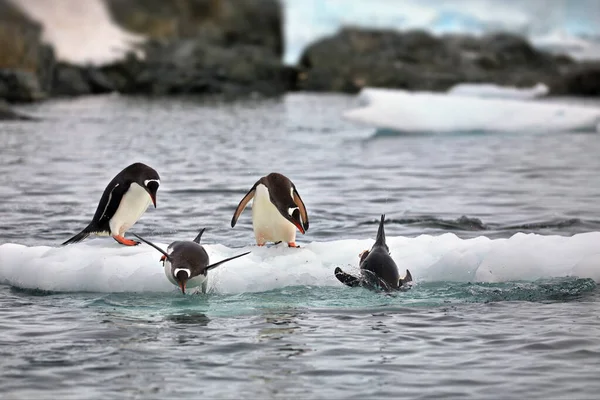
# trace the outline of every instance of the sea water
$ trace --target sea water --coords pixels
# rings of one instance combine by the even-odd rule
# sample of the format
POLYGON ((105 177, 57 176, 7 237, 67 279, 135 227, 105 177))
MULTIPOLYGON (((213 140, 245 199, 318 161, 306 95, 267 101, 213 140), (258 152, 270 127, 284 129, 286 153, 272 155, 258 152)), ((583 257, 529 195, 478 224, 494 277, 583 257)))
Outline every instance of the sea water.
POLYGON ((96 398, 100 397, 185 398, 595 398, 600 387, 600 305, 599 278, 600 194, 600 136, 593 132, 537 132, 526 130, 511 133, 377 134, 375 127, 354 124, 341 116, 359 102, 352 96, 293 94, 280 99, 239 101, 147 100, 108 96, 53 101, 24 108, 41 119, 34 123, 6 123, 0 126, 0 393, 7 398, 96 398), (106 185, 119 170, 136 160, 155 167, 161 177, 156 209, 149 208, 132 230, 164 247, 173 240, 193 239, 200 228, 207 227, 203 239, 212 262, 248 250, 253 253, 209 272, 210 293, 183 295, 163 275, 158 252, 144 245, 128 249, 105 237, 62 248, 58 245, 87 225, 106 185), (250 210, 245 210, 234 229, 228 224, 239 201, 259 177, 276 170, 292 178, 309 211, 310 230, 296 238, 301 248, 254 246, 250 210), (387 214, 386 232, 392 255, 402 272, 409 268, 416 282, 411 291, 390 295, 343 287, 332 274, 336 266, 357 274, 358 254, 373 243, 380 214, 387 214))

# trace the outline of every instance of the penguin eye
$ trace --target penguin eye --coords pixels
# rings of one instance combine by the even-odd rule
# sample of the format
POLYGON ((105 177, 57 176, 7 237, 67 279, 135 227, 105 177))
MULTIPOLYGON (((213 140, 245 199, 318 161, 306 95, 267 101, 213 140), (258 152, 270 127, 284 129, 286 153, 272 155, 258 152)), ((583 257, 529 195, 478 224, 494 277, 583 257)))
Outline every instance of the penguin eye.
POLYGON ((181 272, 185 274, 187 276, 183 278, 185 279, 189 279, 191 276, 191 272, 189 269, 185 268, 177 268, 173 271, 173 275, 176 277, 178 277, 179 273, 181 272))
POLYGON ((294 207, 296 208, 288 208, 288 213, 292 218, 293 216, 294 211, 296 211, 298 210, 298 207, 294 207))
POLYGON ((144 181, 144 186, 148 187, 150 183, 152 186, 156 185, 157 189, 160 184, 160 180, 156 179, 148 179, 144 181))

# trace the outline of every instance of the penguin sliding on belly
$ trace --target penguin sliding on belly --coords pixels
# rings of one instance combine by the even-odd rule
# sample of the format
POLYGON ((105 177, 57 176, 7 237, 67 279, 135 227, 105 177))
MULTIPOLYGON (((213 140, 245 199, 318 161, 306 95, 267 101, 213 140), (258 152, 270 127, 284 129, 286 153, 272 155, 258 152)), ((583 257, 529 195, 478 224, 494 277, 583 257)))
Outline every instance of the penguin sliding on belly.
POLYGON ((207 285, 207 275, 208 271, 224 263, 251 253, 248 252, 231 257, 209 265, 209 257, 205 249, 200 243, 201 237, 206 229, 202 229, 193 241, 175 241, 169 245, 166 252, 151 242, 139 236, 134 233, 133 235, 142 241, 151 246, 163 254, 160 260, 163 262, 164 272, 170 282, 179 287, 184 295, 187 288, 194 288, 202 285, 202 293, 206 293, 207 285))
POLYGON ((360 286, 375 290, 382 290, 387 292, 397 290, 408 290, 412 281, 412 274, 407 270, 404 278, 400 278, 397 266, 390 255, 388 247, 386 243, 384 228, 385 215, 382 214, 376 240, 370 251, 366 250, 359 255, 360 259, 360 268, 361 276, 357 277, 343 272, 338 266, 334 271, 336 278, 341 282, 348 286, 355 287, 360 286))
POLYGON ((294 184, 284 175, 277 173, 271 173, 258 180, 240 202, 235 211, 230 226, 234 227, 239 217, 251 199, 253 199, 252 208, 252 218, 255 237, 257 245, 262 246, 269 242, 286 242, 289 247, 300 247, 295 244, 296 228, 303 234, 309 229, 308 215, 304 204, 294 184))
POLYGON ((118 242, 127 246, 139 245, 139 242, 124 238, 125 232, 133 226, 143 214, 152 202, 156 209, 156 194, 160 184, 159 174, 153 168, 141 163, 134 163, 124 169, 114 177, 105 189, 93 218, 89 225, 78 234, 62 244, 66 245, 79 242, 93 234, 101 236, 111 236, 118 242))

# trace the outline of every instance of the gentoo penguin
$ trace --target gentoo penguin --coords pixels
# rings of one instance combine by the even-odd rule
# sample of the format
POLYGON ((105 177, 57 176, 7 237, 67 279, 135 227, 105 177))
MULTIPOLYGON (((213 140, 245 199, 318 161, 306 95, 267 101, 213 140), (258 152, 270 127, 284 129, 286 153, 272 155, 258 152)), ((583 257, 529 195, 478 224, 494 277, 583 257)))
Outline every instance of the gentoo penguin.
POLYGON ((184 295, 186 288, 202 287, 202 292, 206 294, 207 282, 207 272, 212 269, 228 261, 241 257, 250 253, 248 252, 231 257, 209 265, 209 257, 206 251, 200 243, 201 237, 206 229, 202 229, 193 241, 175 241, 169 245, 166 252, 147 240, 133 233, 134 236, 161 252, 163 255, 160 260, 164 263, 163 264, 165 274, 171 283, 178 286, 184 295))
POLYGON ((269 242, 286 242, 289 247, 300 247, 295 244, 296 228, 303 234, 309 229, 308 215, 304 204, 294 184, 284 175, 277 173, 271 173, 259 179, 242 199, 236 209, 231 222, 231 227, 234 227, 238 219, 250 200, 254 198, 252 206, 252 218, 255 237, 257 245, 262 246, 269 242))
POLYGON ((135 224, 146 210, 151 202, 156 208, 156 194, 160 184, 160 179, 158 173, 150 167, 142 163, 134 163, 124 169, 115 176, 105 189, 93 218, 89 225, 78 234, 66 241, 63 245, 80 242, 92 234, 100 236, 111 236, 118 242, 127 246, 139 245, 139 242, 125 238, 124 233, 135 224))
POLYGON ((360 286, 387 291, 400 290, 406 290, 410 288, 409 282, 412 282, 412 278, 411 273, 407 270, 404 278, 400 278, 397 266, 391 257, 386 242, 384 228, 385 215, 382 214, 376 240, 370 251, 366 250, 359 255, 360 259, 360 265, 361 277, 356 277, 344 272, 338 267, 335 270, 335 276, 341 282, 352 287, 360 286))

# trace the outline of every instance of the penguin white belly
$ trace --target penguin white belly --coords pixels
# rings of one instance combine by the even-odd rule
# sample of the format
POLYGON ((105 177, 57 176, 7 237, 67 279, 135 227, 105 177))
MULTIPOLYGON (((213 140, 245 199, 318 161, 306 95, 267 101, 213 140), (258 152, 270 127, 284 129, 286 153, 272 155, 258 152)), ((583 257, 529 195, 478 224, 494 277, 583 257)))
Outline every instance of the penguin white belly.
POLYGON ((261 245, 267 242, 277 242, 281 241, 286 243, 295 242, 296 232, 296 227, 281 215, 279 211, 271 202, 268 190, 266 186, 259 184, 256 188, 252 206, 252 215, 254 232, 257 244, 261 245))
POLYGON ((116 235, 123 236, 125 232, 135 224, 147 209, 151 202, 151 198, 146 190, 136 183, 132 183, 129 189, 122 198, 118 208, 109 223, 112 235, 116 235))

